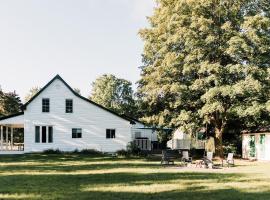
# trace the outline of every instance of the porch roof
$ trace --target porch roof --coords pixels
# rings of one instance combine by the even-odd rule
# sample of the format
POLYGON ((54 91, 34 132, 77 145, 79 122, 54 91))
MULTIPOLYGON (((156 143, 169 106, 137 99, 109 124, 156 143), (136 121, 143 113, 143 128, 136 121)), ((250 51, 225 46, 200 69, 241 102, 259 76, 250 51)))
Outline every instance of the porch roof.
POLYGON ((18 113, 13 115, 2 117, 0 119, 0 125, 11 125, 16 126, 25 124, 24 123, 24 113, 22 112, 20 113, 18 113))

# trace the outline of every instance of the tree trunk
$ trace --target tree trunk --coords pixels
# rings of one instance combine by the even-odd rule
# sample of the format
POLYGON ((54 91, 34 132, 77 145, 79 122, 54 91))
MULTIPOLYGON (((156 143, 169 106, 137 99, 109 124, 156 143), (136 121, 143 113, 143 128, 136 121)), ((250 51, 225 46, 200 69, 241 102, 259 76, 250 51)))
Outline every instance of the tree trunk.
POLYGON ((216 153, 215 151, 216 156, 218 156, 220 158, 224 158, 223 144, 223 140, 222 138, 224 130, 224 128, 218 129, 219 128, 215 128, 215 143, 216 153))

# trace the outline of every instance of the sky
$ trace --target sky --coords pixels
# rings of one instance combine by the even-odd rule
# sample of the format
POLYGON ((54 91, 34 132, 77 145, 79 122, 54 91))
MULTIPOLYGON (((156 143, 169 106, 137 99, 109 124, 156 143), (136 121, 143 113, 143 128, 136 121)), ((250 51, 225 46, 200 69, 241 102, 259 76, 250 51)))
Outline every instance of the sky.
POLYGON ((80 89, 83 96, 89 96, 91 89, 91 83, 99 76, 105 73, 110 73, 116 75, 117 77, 127 79, 133 83, 133 88, 137 88, 135 84, 140 78, 141 55, 143 51, 143 43, 138 34, 139 29, 149 26, 146 17, 151 15, 155 4, 155 0, 0 0, 0 82, 1 88, 5 91, 15 91, 20 95, 23 101, 30 88, 37 86, 42 87, 48 82, 58 73, 71 87, 80 89))

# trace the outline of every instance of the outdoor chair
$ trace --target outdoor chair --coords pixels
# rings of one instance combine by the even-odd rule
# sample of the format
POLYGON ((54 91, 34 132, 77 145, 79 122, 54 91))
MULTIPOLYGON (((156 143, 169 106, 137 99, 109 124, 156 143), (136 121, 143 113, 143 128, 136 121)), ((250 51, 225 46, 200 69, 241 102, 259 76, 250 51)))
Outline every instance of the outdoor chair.
POLYGON ((224 160, 222 160, 222 168, 226 163, 229 168, 231 164, 233 167, 234 165, 234 154, 232 153, 228 153, 227 158, 224 160))
POLYGON ((170 150, 162 150, 162 155, 161 164, 172 164, 172 165, 174 164, 174 160, 180 159, 179 158, 179 153, 178 151, 170 150))
POLYGON ((207 152, 206 156, 203 158, 203 164, 208 168, 212 168, 213 166, 213 152, 207 152))
POLYGON ((192 157, 189 156, 189 152, 187 151, 182 151, 182 157, 181 161, 185 163, 192 163, 192 157))

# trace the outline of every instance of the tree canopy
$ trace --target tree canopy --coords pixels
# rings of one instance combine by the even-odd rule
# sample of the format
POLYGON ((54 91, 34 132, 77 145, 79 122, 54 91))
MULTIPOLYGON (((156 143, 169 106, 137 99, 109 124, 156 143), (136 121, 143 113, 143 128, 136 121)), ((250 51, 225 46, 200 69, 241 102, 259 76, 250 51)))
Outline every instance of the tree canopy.
POLYGON ((20 98, 16 92, 3 92, 0 88, 0 117, 3 116, 12 115, 10 114, 15 114, 21 111, 21 108, 22 104, 20 98))
POLYGON ((25 98, 25 102, 27 102, 40 91, 41 88, 39 87, 34 87, 30 89, 28 94, 27 94, 25 98))
POLYGON ((133 97, 132 83, 124 79, 118 78, 116 76, 109 74, 104 74, 95 80, 92 84, 92 90, 90 98, 93 101, 99 104, 120 114, 124 114, 129 116, 133 116, 134 115, 134 111, 135 103, 133 97))
POLYGON ((153 15, 149 17, 150 27, 141 30, 140 34, 144 42, 144 48, 143 59, 144 65, 141 69, 141 78, 139 82, 139 95, 145 105, 145 121, 161 126, 180 127, 188 133, 193 133, 204 127, 212 127, 214 134, 218 156, 223 156, 222 137, 229 122, 233 120, 240 120, 243 127, 252 127, 260 125, 269 125, 270 97, 270 67, 270 1, 266 0, 159 0, 153 15))

